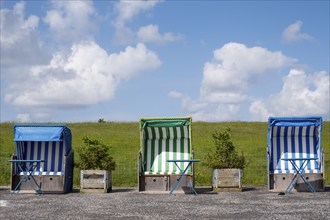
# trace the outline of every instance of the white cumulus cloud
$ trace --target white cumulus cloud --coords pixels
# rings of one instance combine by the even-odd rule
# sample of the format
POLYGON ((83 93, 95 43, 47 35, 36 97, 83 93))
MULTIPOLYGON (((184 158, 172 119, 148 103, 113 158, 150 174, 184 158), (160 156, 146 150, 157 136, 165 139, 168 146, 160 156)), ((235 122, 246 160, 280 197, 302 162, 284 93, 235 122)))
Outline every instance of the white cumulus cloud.
POLYGON ((120 0, 116 5, 115 7, 118 14, 116 21, 117 22, 115 23, 120 25, 125 23, 126 22, 131 20, 131 19, 142 11, 144 11, 153 8, 156 4, 160 2, 159 0, 148 0, 136 1, 132 1, 120 0))
POLYGON ((30 122, 31 120, 30 115, 26 113, 21 113, 23 114, 19 114, 16 116, 16 120, 21 123, 23 123, 30 122))
POLYGON ((303 40, 312 40, 313 38, 313 37, 306 33, 302 33, 301 30, 301 26, 302 28, 303 22, 299 20, 294 23, 285 28, 285 29, 283 32, 282 36, 285 41, 289 42, 303 40))
MULTIPOLYGON (((193 116, 197 120, 211 121, 220 120, 238 120, 241 106, 242 104, 250 102, 252 98, 249 93, 255 84, 256 79, 261 76, 267 74, 272 73, 272 71, 287 67, 293 64, 296 60, 292 58, 288 57, 277 51, 273 52, 261 47, 248 47, 243 44, 232 42, 226 44, 222 47, 214 51, 213 56, 213 60, 209 61, 204 64, 203 77, 201 85, 199 98, 195 100, 185 97, 182 101, 182 107, 184 112, 193 116)), ((171 93, 172 97, 181 98, 175 93, 171 93)))
POLYGON ((128 44, 132 42, 135 36, 135 33, 128 27, 127 27, 126 23, 130 21, 141 12, 149 10, 153 8, 156 4, 160 2, 159 0, 152 0, 132 1, 128 1, 122 0, 115 4, 115 10, 117 14, 117 16, 114 22, 113 22, 115 29, 114 42, 118 43, 119 44, 128 44))
POLYGON ((25 2, 19 2, 14 5, 13 9, 7 9, 5 8, 0 10, 0 28, 1 60, 1 65, 7 65, 12 66, 16 68, 19 66, 23 66, 30 63, 39 64, 44 61, 46 56, 42 46, 42 43, 39 37, 37 28, 39 27, 39 17, 32 15, 25 17, 25 2))
MULTIPOLYGON (((1 83, 2 91, 1 96, 2 104, 16 113, 16 120, 21 122, 36 121, 45 121, 52 120, 57 113, 65 109, 75 109, 88 107, 101 102, 105 102, 114 98, 116 91, 122 82, 143 73, 157 69, 162 64, 156 53, 150 50, 142 43, 133 44, 119 51, 110 53, 95 42, 94 34, 98 27, 98 20, 100 16, 94 7, 92 1, 52 1, 47 10, 44 19, 34 15, 26 15, 25 2, 19 2, 14 4, 13 8, 1 8, 0 30, 1 38, 1 71, 2 79, 1 83), (48 29, 40 26, 46 24, 48 29)), ((124 24, 141 11, 146 10, 156 4, 156 1, 144 2, 137 1, 137 3, 118 2, 124 5, 128 4, 127 8, 121 8, 117 21, 124 24)))
POLYGON ((213 55, 213 60, 205 63, 204 68, 203 79, 201 89, 201 95, 207 96, 211 93, 218 91, 222 92, 227 91, 242 91, 248 88, 253 80, 260 75, 264 74, 268 70, 277 69, 292 64, 295 60, 285 56, 280 52, 273 52, 261 47, 253 47, 249 48, 243 44, 231 42, 226 44, 221 48, 214 51, 213 55))
POLYGON ((159 67, 161 63, 156 54, 148 49, 142 44, 138 44, 134 47, 128 46, 122 52, 109 54, 97 44, 94 42, 87 41, 72 45, 70 54, 59 53, 55 54, 48 65, 40 66, 36 66, 30 69, 28 81, 26 80, 23 87, 19 81, 12 84, 10 89, 6 96, 6 101, 16 106, 32 107, 63 108, 72 108, 86 106, 108 100, 112 99, 119 84, 124 80, 128 80, 133 77, 142 72, 155 69, 159 67))
POLYGON ((61 40, 68 40, 72 41, 77 40, 81 40, 82 37, 86 37, 91 36, 92 32, 96 30, 96 25, 91 18, 96 15, 96 11, 93 6, 93 2, 88 0, 84 1, 56 1, 52 1, 53 9, 49 10, 46 15, 44 19, 45 23, 47 23, 55 37, 61 40))
POLYGON ((250 107, 250 112, 255 120, 265 120, 270 116, 274 115, 279 116, 295 116, 318 115, 324 116, 326 118, 330 112, 329 105, 330 93, 329 89, 330 85, 330 75, 324 71, 317 72, 310 74, 304 72, 303 70, 291 69, 288 75, 283 78, 283 85, 281 91, 275 94, 270 95, 267 99, 260 99, 253 102, 250 107))
POLYGON ((115 4, 115 11, 117 15, 113 23, 115 30, 114 37, 113 39, 115 43, 124 45, 129 44, 133 42, 140 42, 145 43, 150 42, 161 43, 178 41, 184 39, 183 35, 179 34, 175 34, 170 32, 160 33, 158 25, 152 24, 146 25, 139 28, 136 32, 132 30, 129 26, 129 22, 135 17, 141 13, 150 10, 158 4, 162 0, 152 0, 132 1, 128 1, 122 0, 115 4))
POLYGON ((176 35, 172 33, 168 32, 164 33, 165 34, 160 34, 158 25, 155 25, 151 24, 146 26, 140 27, 139 31, 137 33, 137 37, 139 42, 156 42, 160 43, 165 42, 170 42, 177 41, 183 39, 183 36, 179 34, 176 35))

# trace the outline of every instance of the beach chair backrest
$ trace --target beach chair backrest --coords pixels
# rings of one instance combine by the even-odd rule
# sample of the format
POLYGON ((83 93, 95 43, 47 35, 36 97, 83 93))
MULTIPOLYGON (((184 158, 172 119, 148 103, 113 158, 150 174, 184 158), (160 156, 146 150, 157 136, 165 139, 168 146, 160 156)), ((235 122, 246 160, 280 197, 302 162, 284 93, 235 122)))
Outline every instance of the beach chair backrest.
MULTIPOLYGON (((191 159, 192 155, 191 142, 191 133, 190 128, 191 118, 179 119, 175 118, 173 119, 141 119, 141 144, 142 168, 141 168, 146 175, 180 174, 180 172, 174 163, 168 163, 167 160, 176 159, 191 159)), ((178 163, 181 169, 182 169, 188 164, 178 163)), ((187 172, 190 173, 191 169, 187 172)))

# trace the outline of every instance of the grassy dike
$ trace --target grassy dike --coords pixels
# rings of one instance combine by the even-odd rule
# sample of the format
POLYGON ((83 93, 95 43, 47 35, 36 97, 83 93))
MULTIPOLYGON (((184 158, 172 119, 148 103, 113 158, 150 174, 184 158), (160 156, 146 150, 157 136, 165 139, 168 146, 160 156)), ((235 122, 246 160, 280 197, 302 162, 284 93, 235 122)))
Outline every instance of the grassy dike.
MULTIPOLYGON (((201 159, 202 162, 195 164, 196 185, 203 186, 211 185, 211 180, 212 170, 203 166, 203 160, 208 149, 213 148, 212 133, 217 130, 222 130, 228 127, 232 130, 232 138, 238 152, 244 154, 247 160, 247 164, 243 174, 243 184, 248 185, 263 185, 267 184, 266 158, 267 140, 267 122, 218 122, 214 123, 200 122, 193 122, 192 127, 192 143, 195 154, 195 158, 201 159)), ((111 146, 111 151, 117 166, 113 174, 113 186, 137 186, 137 155, 140 148, 140 138, 139 123, 135 122, 125 123, 111 122, 105 123, 65 123, 72 130, 73 144, 74 151, 83 145, 82 138, 86 136, 96 139, 102 140, 106 145, 111 146)), ((9 185, 10 181, 10 165, 8 161, 11 155, 15 152, 13 138, 13 123, 0 123, 0 185, 9 185)), ((330 185, 330 122, 323 122, 322 143, 325 160, 325 173, 326 185, 330 185)), ((79 170, 75 167, 74 176, 74 183, 75 187, 79 187, 79 170)), ((79 160, 79 155, 75 153, 75 161, 79 160)))

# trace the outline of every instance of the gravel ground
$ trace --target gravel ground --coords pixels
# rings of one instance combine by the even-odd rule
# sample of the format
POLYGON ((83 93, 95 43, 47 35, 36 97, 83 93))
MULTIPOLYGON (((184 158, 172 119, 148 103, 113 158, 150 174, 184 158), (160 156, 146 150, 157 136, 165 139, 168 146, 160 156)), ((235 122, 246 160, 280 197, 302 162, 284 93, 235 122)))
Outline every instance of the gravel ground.
POLYGON ((105 194, 83 194, 78 192, 66 194, 45 194, 40 196, 32 194, 11 194, 8 189, 0 189, 0 219, 116 219, 330 219, 330 191, 329 187, 325 192, 309 193, 292 193, 283 195, 273 192, 268 191, 266 187, 250 187, 244 188, 243 192, 228 192, 214 193, 208 188, 201 187, 197 189, 198 195, 184 194, 176 192, 171 196, 167 194, 150 194, 140 193, 134 188, 129 189, 115 188, 111 193, 105 194))

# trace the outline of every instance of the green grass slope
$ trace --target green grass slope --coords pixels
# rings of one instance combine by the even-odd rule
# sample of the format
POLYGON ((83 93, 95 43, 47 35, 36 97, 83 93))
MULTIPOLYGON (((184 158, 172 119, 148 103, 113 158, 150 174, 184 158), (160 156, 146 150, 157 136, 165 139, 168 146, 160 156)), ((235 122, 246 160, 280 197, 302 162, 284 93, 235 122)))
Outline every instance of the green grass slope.
MULTIPOLYGON (((238 152, 244 154, 247 160, 247 164, 243 174, 243 184, 250 185, 263 185, 267 184, 266 158, 267 142, 267 123, 263 122, 221 122, 217 123, 193 122, 192 127, 192 143, 196 158, 203 160, 208 149, 213 149, 212 133, 217 130, 222 130, 228 127, 232 129, 232 138, 238 152)), ((75 150, 83 145, 82 138, 86 136, 96 139, 102 140, 106 145, 111 146, 111 151, 117 165, 116 169, 113 173, 113 186, 137 186, 137 155, 140 148, 140 139, 139 124, 135 122, 129 123, 117 123, 109 122, 107 123, 67 123, 67 126, 71 129, 73 138, 73 149, 75 150)), ((9 185, 10 181, 10 164, 8 161, 11 155, 15 152, 13 138, 13 123, 0 123, 0 185, 9 185)), ((325 173, 326 185, 330 185, 330 122, 323 122, 322 144, 325 160, 325 173)), ((206 167, 201 163, 195 163, 195 175, 196 185, 211 185, 211 180, 212 170, 206 167)), ((79 170, 75 167, 74 176, 74 186, 79 187, 79 170)), ((79 160, 79 155, 75 153, 75 161, 79 160)))

